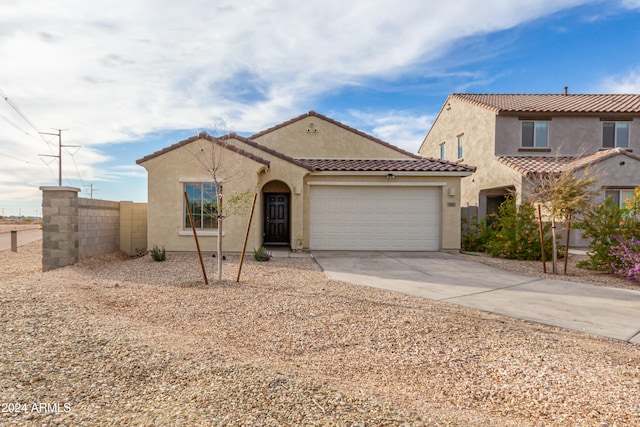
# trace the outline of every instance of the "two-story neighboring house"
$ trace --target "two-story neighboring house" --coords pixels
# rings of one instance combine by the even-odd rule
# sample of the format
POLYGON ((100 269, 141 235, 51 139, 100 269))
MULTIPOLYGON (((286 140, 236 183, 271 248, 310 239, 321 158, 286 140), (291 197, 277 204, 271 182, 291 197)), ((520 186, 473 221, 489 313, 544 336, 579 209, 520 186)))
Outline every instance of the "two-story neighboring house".
POLYGON ((636 94, 453 94, 449 96, 419 149, 421 156, 461 162, 477 169, 472 176, 463 178, 461 186, 461 204, 464 216, 476 215, 480 218, 496 210, 507 194, 515 193, 519 201, 527 198, 532 178, 537 174, 569 170, 575 173, 583 173, 588 167, 589 175, 598 179, 597 186, 603 197, 611 197, 622 204, 640 182, 640 95, 636 94))

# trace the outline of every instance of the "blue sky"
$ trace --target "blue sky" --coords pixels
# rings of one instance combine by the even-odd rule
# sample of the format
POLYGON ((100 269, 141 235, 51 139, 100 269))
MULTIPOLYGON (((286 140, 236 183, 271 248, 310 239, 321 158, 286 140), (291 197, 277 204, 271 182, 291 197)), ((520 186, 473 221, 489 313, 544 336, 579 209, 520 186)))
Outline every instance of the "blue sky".
POLYGON ((57 159, 38 154, 57 155, 57 137, 37 134, 62 129, 63 145, 81 145, 63 149, 63 184, 82 188, 81 196, 106 199, 146 201, 146 171, 134 162, 144 156, 204 130, 217 136, 230 131, 248 135, 314 110, 415 153, 449 93, 561 93, 566 85, 571 93, 640 93, 640 0, 591 1, 569 0, 452 0, 326 0, 322 2, 272 1, 145 0, 129 1, 40 0, 0 1, 0 92, 9 99, 0 98, 0 215, 41 215, 39 186, 58 185, 57 159))

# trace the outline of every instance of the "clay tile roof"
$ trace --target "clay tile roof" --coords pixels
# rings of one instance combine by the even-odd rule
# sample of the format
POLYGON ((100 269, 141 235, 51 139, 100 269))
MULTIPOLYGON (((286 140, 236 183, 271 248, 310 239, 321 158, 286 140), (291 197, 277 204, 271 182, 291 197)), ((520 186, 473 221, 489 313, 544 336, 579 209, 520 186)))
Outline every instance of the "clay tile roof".
POLYGON ((149 160, 162 155, 178 148, 189 144, 200 139, 205 139, 229 150, 251 159, 267 166, 271 166, 269 161, 229 144, 227 144, 222 140, 228 137, 217 138, 207 134, 206 132, 202 132, 199 134, 148 155, 140 159, 136 160, 136 164, 141 164, 149 160))
POLYGON ((602 150, 591 154, 578 156, 550 157, 536 156, 502 156, 497 158, 498 161, 508 166, 526 176, 541 174, 558 173, 565 171, 572 171, 586 167, 617 155, 623 155, 640 161, 640 156, 635 155, 626 150, 618 148, 602 150))
POLYGON ((575 157, 553 157, 531 156, 503 156, 498 157, 498 161, 508 166, 524 175, 542 174, 553 173, 558 173, 562 171, 564 166, 575 160, 575 157))
POLYGON ((499 114, 504 113, 538 113, 561 114, 583 114, 612 113, 640 115, 640 94, 508 94, 452 94, 451 98, 458 99, 492 110, 499 114))
POLYGON ((420 158, 422 159, 392 160, 360 160, 338 159, 300 159, 301 162, 311 167, 316 171, 370 171, 374 172, 385 171, 402 172, 406 171, 411 172, 474 172, 475 168, 462 164, 455 163, 428 158, 420 158))

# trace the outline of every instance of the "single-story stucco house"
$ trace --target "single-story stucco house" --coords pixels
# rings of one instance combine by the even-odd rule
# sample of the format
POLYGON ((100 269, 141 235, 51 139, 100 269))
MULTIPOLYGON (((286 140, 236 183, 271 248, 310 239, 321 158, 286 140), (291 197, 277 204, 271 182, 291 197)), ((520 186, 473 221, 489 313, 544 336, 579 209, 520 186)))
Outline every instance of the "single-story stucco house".
MULTIPOLYGON (((421 251, 456 250, 460 248, 460 178, 471 175, 474 169, 463 164, 421 157, 315 112, 310 112, 245 138, 233 133, 219 138, 202 133, 137 160, 148 172, 148 247, 163 246, 170 251, 194 251, 195 245, 184 193, 188 195, 201 248, 210 251, 215 249, 218 237, 216 191, 222 191, 224 214, 227 200, 244 192, 258 193, 248 238, 248 251, 263 245, 280 245, 295 250, 366 250, 421 251)), ((223 223, 223 251, 236 253, 242 250, 250 209, 227 217, 223 223)))

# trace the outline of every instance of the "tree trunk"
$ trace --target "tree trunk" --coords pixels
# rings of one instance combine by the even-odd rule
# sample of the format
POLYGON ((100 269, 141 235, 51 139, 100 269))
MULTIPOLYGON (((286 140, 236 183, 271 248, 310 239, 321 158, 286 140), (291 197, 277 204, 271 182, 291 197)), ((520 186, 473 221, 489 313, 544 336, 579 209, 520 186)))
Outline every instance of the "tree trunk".
POLYGON ((568 225, 566 237, 565 258, 564 263, 564 275, 567 275, 567 270, 569 254, 569 246, 571 231, 572 217, 570 213, 569 212, 567 220, 568 224, 568 225))
POLYGON ((556 232, 556 226, 555 217, 552 217, 551 220, 552 224, 551 228, 552 232, 552 265, 553 274, 557 274, 557 253, 556 232))
POLYGON ((541 213, 541 207, 539 203, 538 205, 538 209, 539 229, 540 242, 541 250, 541 255, 543 267, 543 270, 546 275, 547 272, 546 263, 546 259, 544 245, 544 238, 543 225, 541 213))
POLYGON ((222 248, 222 242, 223 232, 222 228, 223 224, 222 207, 223 200, 222 195, 222 187, 218 186, 217 198, 218 202, 218 216, 217 220, 218 224, 217 252, 218 281, 218 283, 222 282, 222 263, 223 259, 222 248))

